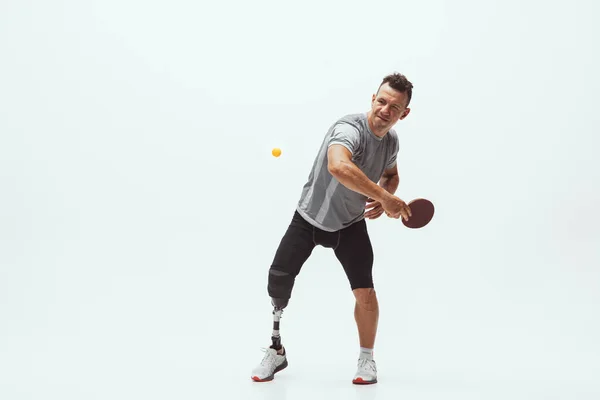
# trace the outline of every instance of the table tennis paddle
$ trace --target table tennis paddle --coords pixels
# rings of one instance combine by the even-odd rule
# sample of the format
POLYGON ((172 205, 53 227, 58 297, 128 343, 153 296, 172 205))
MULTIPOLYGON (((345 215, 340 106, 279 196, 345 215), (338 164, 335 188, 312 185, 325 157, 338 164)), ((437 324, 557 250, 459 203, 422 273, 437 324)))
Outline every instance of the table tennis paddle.
POLYGON ((409 202, 408 205, 411 211, 411 215, 407 221, 402 218, 402 222, 406 227, 415 229, 424 227, 431 221, 434 215, 435 208, 432 202, 426 199, 421 198, 417 198, 409 202))

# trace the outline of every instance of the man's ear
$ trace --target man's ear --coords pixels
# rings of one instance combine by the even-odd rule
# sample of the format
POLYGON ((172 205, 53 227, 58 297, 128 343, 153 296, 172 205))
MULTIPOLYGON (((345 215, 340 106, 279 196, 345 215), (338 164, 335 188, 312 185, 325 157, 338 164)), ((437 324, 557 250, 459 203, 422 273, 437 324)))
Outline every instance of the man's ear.
POLYGON ((410 112, 411 110, 410 108, 406 108, 402 115, 399 119, 400 120, 402 120, 406 118, 410 112))

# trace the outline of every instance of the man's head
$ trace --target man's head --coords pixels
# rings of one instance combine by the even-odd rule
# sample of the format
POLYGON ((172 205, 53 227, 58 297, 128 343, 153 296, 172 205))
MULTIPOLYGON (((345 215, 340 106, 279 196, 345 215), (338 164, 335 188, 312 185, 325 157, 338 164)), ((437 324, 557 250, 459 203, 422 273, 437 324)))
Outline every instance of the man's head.
POLYGON ((368 117, 371 128, 376 135, 381 136, 385 135, 396 122, 403 119, 409 114, 410 110, 409 106, 412 96, 412 92, 413 84, 403 75, 398 73, 394 73, 384 77, 376 93, 372 97, 371 109, 368 117))

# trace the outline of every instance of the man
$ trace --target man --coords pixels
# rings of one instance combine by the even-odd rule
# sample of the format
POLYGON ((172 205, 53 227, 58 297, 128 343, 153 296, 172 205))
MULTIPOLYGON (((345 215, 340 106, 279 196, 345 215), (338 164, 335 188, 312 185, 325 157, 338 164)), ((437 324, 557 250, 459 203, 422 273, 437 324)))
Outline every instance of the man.
POLYGON ((384 77, 376 93, 372 96, 371 109, 366 113, 346 115, 331 126, 326 134, 302 193, 292 220, 280 243, 269 270, 268 281, 268 291, 273 308, 273 323, 272 344, 267 350, 261 364, 252 371, 252 379, 259 382, 272 380, 276 373, 287 367, 287 355, 279 333, 279 321, 284 308, 288 305, 295 279, 303 265, 317 245, 332 249, 344 269, 355 298, 354 315, 358 330, 360 348, 357 371, 352 382, 356 384, 369 384, 377 382, 377 371, 373 351, 379 316, 378 303, 372 278, 373 252, 366 225, 365 218, 376 219, 385 212, 388 217, 409 219, 410 210, 404 201, 394 195, 399 182, 396 160, 399 147, 398 135, 391 127, 408 116, 413 84, 403 75, 395 73, 384 77))

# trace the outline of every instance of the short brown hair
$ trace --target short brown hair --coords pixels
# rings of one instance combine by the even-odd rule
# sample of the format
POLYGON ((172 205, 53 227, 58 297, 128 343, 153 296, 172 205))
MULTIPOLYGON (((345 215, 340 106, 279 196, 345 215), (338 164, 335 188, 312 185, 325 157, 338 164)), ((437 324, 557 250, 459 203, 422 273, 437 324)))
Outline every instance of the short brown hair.
POLYGON ((412 96, 412 92, 413 84, 402 74, 395 72, 384 77, 378 89, 386 83, 392 88, 407 95, 407 102, 406 106, 409 106, 412 96))

